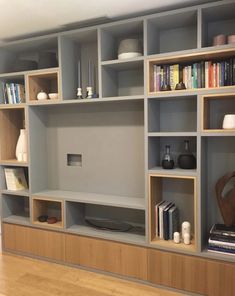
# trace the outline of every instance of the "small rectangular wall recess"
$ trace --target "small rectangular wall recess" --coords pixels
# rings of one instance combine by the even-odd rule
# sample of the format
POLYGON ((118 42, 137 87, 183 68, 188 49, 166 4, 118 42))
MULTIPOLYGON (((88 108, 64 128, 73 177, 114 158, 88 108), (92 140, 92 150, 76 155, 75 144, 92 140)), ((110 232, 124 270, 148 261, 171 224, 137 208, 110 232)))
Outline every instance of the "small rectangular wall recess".
POLYGON ((80 166, 81 168, 82 164, 82 154, 67 154, 67 165, 70 166, 80 166))

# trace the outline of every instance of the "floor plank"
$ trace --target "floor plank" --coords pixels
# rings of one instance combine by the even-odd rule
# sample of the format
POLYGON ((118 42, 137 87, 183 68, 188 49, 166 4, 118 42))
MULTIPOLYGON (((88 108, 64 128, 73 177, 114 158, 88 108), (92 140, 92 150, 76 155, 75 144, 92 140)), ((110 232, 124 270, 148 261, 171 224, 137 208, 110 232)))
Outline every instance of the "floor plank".
POLYGON ((186 295, 168 290, 160 289, 136 283, 123 280, 110 276, 57 264, 19 256, 10 254, 2 254, 0 249, 0 296, 37 296, 41 295, 46 296, 175 296, 186 295))

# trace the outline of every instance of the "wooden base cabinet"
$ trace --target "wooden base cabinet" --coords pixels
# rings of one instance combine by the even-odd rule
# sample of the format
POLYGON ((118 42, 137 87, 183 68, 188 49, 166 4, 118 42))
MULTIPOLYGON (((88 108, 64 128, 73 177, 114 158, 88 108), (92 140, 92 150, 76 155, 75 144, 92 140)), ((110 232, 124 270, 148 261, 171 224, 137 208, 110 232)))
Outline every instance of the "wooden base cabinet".
POLYGON ((156 250, 148 249, 148 281, 152 283, 178 289, 196 293, 203 295, 214 296, 232 296, 235 292, 235 263, 228 263, 217 261, 191 256, 181 255, 173 253, 169 253, 156 250))
POLYGON ((30 255, 43 257, 54 260, 64 261, 65 246, 64 245, 64 234, 62 233, 39 229, 3 223, 3 238, 4 236, 3 245, 3 250, 19 252, 30 255))
POLYGON ((198 257, 173 253, 109 241, 59 232, 3 223, 4 240, 3 243, 3 250, 12 252, 16 252, 31 256, 36 256, 69 264, 79 265, 90 268, 143 280, 150 283, 182 290, 208 296, 234 296, 235 288, 235 264, 198 257))

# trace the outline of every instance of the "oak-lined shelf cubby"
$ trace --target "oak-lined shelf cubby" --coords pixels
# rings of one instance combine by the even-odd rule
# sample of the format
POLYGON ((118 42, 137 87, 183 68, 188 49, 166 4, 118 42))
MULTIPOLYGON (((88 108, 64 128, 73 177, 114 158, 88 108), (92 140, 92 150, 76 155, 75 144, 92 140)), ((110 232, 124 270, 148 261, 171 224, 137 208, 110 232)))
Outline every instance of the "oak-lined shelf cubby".
POLYGON ((32 220, 33 224, 42 227, 46 227, 57 228, 62 229, 64 226, 64 204, 62 200, 58 200, 49 198, 45 198, 33 196, 32 199, 32 210, 33 208, 32 215, 32 220), (58 220, 57 221, 56 223, 50 224, 47 222, 39 222, 38 218, 43 215, 45 215, 49 217, 54 217, 58 220))
MULTIPOLYGON (((27 165, 27 162, 21 161, 17 161, 15 153, 16 153, 16 147, 17 143, 20 133, 20 129, 23 129, 25 124, 25 107, 22 105, 8 105, 8 104, 0 107, 0 131, 1 129, 0 138, 1 145, 0 154, 0 163, 8 165, 21 165, 19 166, 27 165)), ((27 131, 27 126, 26 129, 27 131)))
POLYGON ((202 132, 233 133, 235 132, 235 129, 223 129, 223 124, 224 116, 227 114, 235 114, 235 94, 231 93, 224 93, 226 94, 206 95, 202 96, 201 99, 202 109, 201 124, 201 128, 202 132))
MULTIPOLYGON (((58 93, 58 99, 62 98, 61 97, 60 90, 60 86, 59 69, 57 68, 50 68, 52 69, 42 70, 32 71, 31 73, 26 75, 27 87, 27 97, 28 101, 34 102, 32 101, 38 102, 37 98, 37 94, 42 91, 46 93, 47 95, 50 93, 58 93)), ((48 98, 48 100, 52 100, 49 97, 48 98)))
MULTIPOLYGON (((197 226, 197 183, 196 185, 197 180, 196 177, 185 175, 186 176, 173 175, 169 175, 167 173, 163 174, 149 174, 149 232, 150 244, 158 246, 164 248, 168 248, 179 249, 185 251, 196 251, 197 246, 197 235, 198 231, 197 226), (176 244, 171 240, 165 240, 159 238, 156 232, 156 219, 155 206, 163 200, 173 202, 179 210, 179 227, 181 227, 182 222, 189 221, 191 225, 191 240, 192 240, 190 245, 185 245, 181 240, 181 244, 176 244)), ((178 231, 180 232, 180 228, 178 231)))

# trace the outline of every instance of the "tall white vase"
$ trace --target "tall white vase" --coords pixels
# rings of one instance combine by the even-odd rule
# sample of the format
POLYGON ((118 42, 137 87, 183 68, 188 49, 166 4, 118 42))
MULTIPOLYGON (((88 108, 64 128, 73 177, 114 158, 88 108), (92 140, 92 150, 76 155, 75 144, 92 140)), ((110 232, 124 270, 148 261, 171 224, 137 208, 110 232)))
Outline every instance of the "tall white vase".
POLYGON ((16 159, 19 161, 27 161, 27 145, 26 130, 21 128, 20 133, 17 143, 16 148, 16 159))

